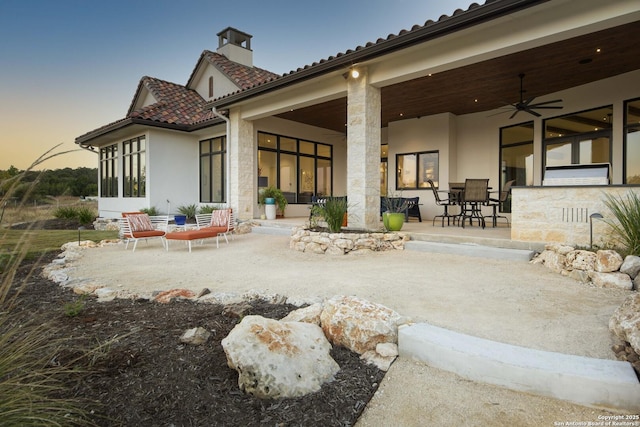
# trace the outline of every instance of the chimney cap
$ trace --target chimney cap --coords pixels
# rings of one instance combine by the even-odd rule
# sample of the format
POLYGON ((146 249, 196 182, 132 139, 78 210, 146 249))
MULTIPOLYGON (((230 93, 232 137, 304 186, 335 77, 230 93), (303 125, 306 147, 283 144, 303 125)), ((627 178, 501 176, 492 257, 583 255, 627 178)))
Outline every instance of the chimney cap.
POLYGON ((219 41, 219 48, 227 44, 231 44, 251 50, 250 42, 252 35, 239 30, 232 27, 228 27, 218 33, 217 34, 219 41))

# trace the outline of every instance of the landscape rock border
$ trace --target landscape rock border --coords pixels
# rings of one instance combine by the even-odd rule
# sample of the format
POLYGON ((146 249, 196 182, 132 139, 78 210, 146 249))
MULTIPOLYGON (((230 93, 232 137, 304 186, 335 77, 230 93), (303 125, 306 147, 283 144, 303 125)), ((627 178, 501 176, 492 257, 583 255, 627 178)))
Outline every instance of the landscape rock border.
POLYGON ((399 250, 404 250, 405 243, 411 239, 407 233, 387 232, 348 232, 332 233, 325 231, 315 231, 305 227, 293 227, 290 239, 290 248, 298 251, 332 255, 361 254, 376 251, 399 250))

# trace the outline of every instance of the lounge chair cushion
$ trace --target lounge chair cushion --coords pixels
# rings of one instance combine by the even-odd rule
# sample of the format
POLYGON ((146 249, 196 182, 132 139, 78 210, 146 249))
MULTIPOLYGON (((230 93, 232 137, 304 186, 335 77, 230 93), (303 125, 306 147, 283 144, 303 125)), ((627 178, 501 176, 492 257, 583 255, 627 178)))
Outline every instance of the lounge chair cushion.
POLYGON ((155 231, 155 230, 148 215, 143 213, 144 214, 131 214, 127 215, 127 217, 131 226, 131 231, 135 233, 140 232, 151 231, 155 231))
POLYGON ((170 240, 196 240, 206 238, 216 237, 218 233, 222 233, 226 231, 226 227, 205 227, 200 229, 194 230, 179 231, 175 232, 167 233, 165 237, 170 240))
POLYGON ((220 209, 212 211, 212 213, 210 225, 214 227, 224 227, 226 228, 229 221, 229 209, 220 209))

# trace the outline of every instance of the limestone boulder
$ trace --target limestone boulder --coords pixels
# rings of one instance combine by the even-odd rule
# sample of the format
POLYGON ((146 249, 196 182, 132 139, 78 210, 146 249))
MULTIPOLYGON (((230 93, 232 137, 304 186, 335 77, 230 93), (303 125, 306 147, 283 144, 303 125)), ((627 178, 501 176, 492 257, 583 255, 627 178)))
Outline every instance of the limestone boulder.
POLYGON ((375 350, 377 345, 381 343, 397 343, 397 330, 401 317, 398 313, 384 306, 353 296, 335 296, 325 302, 323 310, 320 317, 322 330, 331 343, 345 347, 361 355, 370 350, 375 350))
POLYGON ((604 288, 617 288, 621 289, 630 290, 633 288, 633 284, 629 276, 623 273, 618 272, 604 273, 593 271, 588 273, 594 285, 604 288))
POLYGON ((568 245, 564 245, 557 243, 552 243, 545 245, 545 250, 558 253, 562 255, 566 255, 571 252, 576 248, 573 247, 568 245))
POLYGON ((323 309, 323 304, 319 303, 315 303, 307 307, 302 308, 292 311, 288 315, 281 319, 282 322, 293 322, 291 321, 300 322, 311 323, 320 326, 320 316, 323 309))
POLYGON ((567 267, 574 270, 593 271, 595 270, 596 258, 597 258, 595 253, 590 251, 582 250, 575 250, 568 253, 566 257, 566 261, 567 267))
POLYGON ((609 321, 609 329, 620 339, 629 343, 636 353, 640 355, 640 294, 636 293, 625 299, 623 303, 613 314, 609 321))
POLYGON ((299 397, 320 390, 322 384, 333 380, 335 375, 339 370, 339 365, 330 357, 331 346, 319 326, 301 322, 284 322, 253 315, 248 315, 221 341, 227 358, 228 366, 239 373, 238 386, 246 392, 260 398, 280 398, 299 397))
POLYGON ((184 332, 180 339, 182 343, 193 345, 201 345, 205 343, 211 336, 211 332, 201 327, 197 327, 188 330, 184 332))
POLYGON ((620 268, 620 272, 627 274, 633 279, 636 279, 640 271, 640 257, 633 255, 629 255, 625 257, 625 258, 620 268))
POLYGON ((159 292, 155 297, 155 301, 159 303, 163 303, 165 304, 170 302, 174 299, 179 299, 177 298, 186 299, 190 299, 195 297, 195 293, 193 291, 186 289, 172 289, 165 291, 159 292))
POLYGON ((596 254, 595 271, 605 273, 618 271, 623 263, 623 259, 620 254, 613 250, 598 250, 596 254))
POLYGON ((564 255, 557 252, 551 251, 544 251, 544 265, 551 270, 557 273, 561 272, 565 269, 567 257, 564 255))

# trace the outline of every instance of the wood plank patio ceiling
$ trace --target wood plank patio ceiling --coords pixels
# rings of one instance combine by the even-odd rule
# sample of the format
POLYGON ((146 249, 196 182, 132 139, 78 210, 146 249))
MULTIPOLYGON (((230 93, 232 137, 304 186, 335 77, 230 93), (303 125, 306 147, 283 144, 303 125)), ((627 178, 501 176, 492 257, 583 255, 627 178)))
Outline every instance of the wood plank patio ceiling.
MULTIPOLYGON (((525 98, 541 96, 635 70, 640 69, 640 46, 637 41, 637 36, 640 32, 640 22, 632 23, 536 48, 382 88, 382 126, 386 127, 389 122, 447 112, 459 115, 492 110, 519 101, 520 81, 518 75, 523 72, 526 76, 524 80, 525 98)), ((345 133, 346 113, 346 97, 277 115, 283 118, 345 133)), ((514 123, 523 119, 528 113, 519 113, 514 123)))

